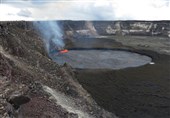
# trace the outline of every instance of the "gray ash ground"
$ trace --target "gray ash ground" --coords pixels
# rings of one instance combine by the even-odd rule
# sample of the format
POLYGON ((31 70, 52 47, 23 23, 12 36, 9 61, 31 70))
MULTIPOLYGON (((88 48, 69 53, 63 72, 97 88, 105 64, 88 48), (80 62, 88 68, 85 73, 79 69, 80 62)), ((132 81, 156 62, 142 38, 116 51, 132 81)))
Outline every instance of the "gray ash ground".
POLYGON ((152 55, 155 62, 155 65, 147 65, 139 67, 122 69, 120 70, 105 70, 107 69, 101 70, 77 70, 77 77, 79 81, 88 92, 89 92, 99 105, 103 107, 109 111, 114 112, 118 117, 123 118, 169 118, 170 114, 170 77, 170 56, 162 55, 157 54, 152 52, 145 52, 152 55))
POLYGON ((144 65, 150 63, 152 59, 150 57, 131 52, 118 50, 109 50, 95 49, 87 50, 83 49, 85 50, 69 50, 69 52, 61 54, 56 55, 53 59, 59 64, 64 65, 62 64, 66 63, 70 64, 73 68, 84 69, 121 69, 129 67, 136 67, 144 65))
MULTIPOLYGON (((82 85, 92 96, 98 104, 107 110, 114 113, 121 118, 169 118, 170 116, 170 72, 170 61, 169 50, 167 45, 170 39, 166 38, 155 37, 145 37, 139 36, 141 37, 129 36, 121 37, 115 36, 117 37, 113 37, 102 39, 98 39, 97 42, 95 38, 96 43, 93 42, 93 47, 96 48, 103 47, 101 48, 120 49, 125 49, 133 51, 139 54, 146 55, 152 58, 152 61, 156 64, 149 64, 142 66, 135 67, 116 70, 104 69, 75 69, 76 76, 78 80, 82 85)), ((86 42, 85 41, 86 45, 84 45, 84 40, 80 40, 76 39, 78 40, 79 47, 88 48, 90 47, 90 43, 86 42)), ((69 49, 77 46, 68 46, 69 49)))

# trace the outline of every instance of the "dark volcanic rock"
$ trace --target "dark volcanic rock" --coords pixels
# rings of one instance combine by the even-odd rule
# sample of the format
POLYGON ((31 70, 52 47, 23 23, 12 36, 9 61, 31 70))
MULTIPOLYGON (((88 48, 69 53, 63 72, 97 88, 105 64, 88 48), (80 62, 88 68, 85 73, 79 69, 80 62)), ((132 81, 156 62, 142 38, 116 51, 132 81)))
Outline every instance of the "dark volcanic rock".
POLYGON ((11 104, 12 104, 15 109, 18 109, 20 106, 21 105, 26 103, 30 101, 30 98, 26 96, 22 95, 14 94, 15 95, 11 95, 9 99, 7 101, 11 104))

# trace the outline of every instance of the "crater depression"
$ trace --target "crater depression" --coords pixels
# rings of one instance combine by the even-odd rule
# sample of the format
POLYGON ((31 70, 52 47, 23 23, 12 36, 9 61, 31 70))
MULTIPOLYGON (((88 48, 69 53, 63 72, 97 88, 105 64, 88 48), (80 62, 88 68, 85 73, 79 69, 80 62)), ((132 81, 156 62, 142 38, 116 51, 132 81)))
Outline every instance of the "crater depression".
POLYGON ((136 67, 144 65, 149 63, 153 60, 150 57, 133 52, 121 50, 100 49, 86 49, 78 50, 72 49, 65 53, 61 53, 54 55, 53 54, 53 59, 59 64, 64 65, 62 64, 66 63, 70 64, 73 68, 84 69, 121 69, 131 67, 136 67))

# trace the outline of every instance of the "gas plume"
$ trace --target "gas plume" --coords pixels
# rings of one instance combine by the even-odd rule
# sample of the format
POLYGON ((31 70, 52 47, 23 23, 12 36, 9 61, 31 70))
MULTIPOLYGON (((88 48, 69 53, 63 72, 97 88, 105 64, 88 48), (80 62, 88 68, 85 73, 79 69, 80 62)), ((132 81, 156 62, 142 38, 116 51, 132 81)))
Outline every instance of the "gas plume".
POLYGON ((41 35, 45 46, 48 53, 50 53, 50 51, 55 50, 59 50, 63 49, 64 45, 63 38, 63 31, 60 29, 62 29, 59 25, 57 21, 37 21, 33 23, 35 24, 34 25, 38 31, 41 35), (52 50, 50 45, 54 45, 52 46, 53 48, 52 50))

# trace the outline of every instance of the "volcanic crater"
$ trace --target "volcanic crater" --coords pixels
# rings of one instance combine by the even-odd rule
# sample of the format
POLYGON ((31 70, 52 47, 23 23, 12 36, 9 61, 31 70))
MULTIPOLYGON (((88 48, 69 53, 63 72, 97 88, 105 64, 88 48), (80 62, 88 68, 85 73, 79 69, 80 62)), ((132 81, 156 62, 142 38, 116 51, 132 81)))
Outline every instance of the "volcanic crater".
POLYGON ((38 118, 36 117, 51 118, 76 118, 80 117, 89 118, 117 118, 117 116, 121 118, 170 118, 170 58, 169 41, 170 21, 95 21, 90 23, 96 33, 90 33, 91 31, 86 25, 86 21, 60 21, 62 26, 63 24, 65 44, 65 50, 60 51, 56 50, 52 51, 52 54, 48 55, 44 47, 43 42, 44 41, 35 30, 32 22, 0 22, 0 80, 0 117, 12 117, 14 118, 23 117, 38 118), (21 98, 24 99, 22 104, 18 104, 16 100, 20 100, 21 98), (70 64, 70 66, 64 63, 70 64), (16 105, 18 109, 15 109, 16 105))
POLYGON ((52 57, 55 62, 61 65, 62 65, 65 63, 67 63, 71 65, 71 67, 78 69, 114 69, 114 70, 126 68, 131 67, 136 67, 151 63, 152 59, 148 56, 139 54, 131 51, 114 49, 91 48, 84 49, 80 48, 78 49, 69 49, 69 51, 65 53, 61 53, 52 57))

